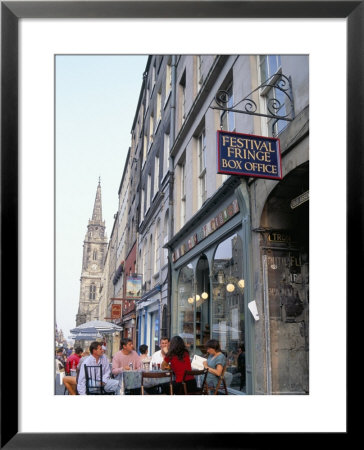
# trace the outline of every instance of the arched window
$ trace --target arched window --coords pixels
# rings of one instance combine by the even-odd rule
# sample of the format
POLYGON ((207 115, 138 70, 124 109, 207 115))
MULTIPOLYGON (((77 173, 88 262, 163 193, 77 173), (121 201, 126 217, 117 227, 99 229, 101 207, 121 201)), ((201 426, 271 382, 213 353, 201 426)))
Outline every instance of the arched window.
MULTIPOLYGON (((242 254, 243 250, 242 240, 238 234, 234 234, 219 244, 216 250, 213 263, 212 286, 212 338, 218 340, 223 351, 227 353, 229 370, 237 363, 237 359, 239 347, 245 344, 245 326, 244 293, 245 285, 243 277, 243 258, 242 254)), ((240 389, 240 378, 234 377, 230 387, 240 389)))
POLYGON ((93 253, 93 260, 97 260, 97 250, 94 250, 93 253))

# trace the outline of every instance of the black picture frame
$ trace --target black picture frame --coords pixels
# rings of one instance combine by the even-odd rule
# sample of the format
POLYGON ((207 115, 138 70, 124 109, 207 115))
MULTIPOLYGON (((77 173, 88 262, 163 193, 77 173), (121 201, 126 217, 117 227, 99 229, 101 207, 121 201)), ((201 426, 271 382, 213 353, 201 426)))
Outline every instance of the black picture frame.
MULTIPOLYGON (((362 161, 364 144, 363 118, 364 98, 364 1, 199 1, 193 2, 175 1, 171 2, 153 1, 1 1, 1 337, 2 347, 0 363, 1 405, 1 448, 14 449, 52 448, 57 449, 105 449, 105 433, 18 433, 18 400, 17 381, 18 365, 15 352, 11 358, 11 371, 8 365, 10 348, 4 345, 11 334, 12 350, 18 347, 18 327, 15 323, 18 313, 18 195, 18 23, 21 18, 219 18, 243 17, 248 18, 347 18, 347 73, 348 77, 347 98, 347 206, 340 205, 340 213, 347 213, 347 301, 351 293, 360 292, 359 282, 363 272, 363 263, 361 259, 348 267, 350 260, 362 255, 363 203, 362 161)), ((176 449, 189 448, 193 449, 254 448, 260 447, 263 439, 268 441, 277 434, 235 433, 213 433, 213 427, 201 433, 107 433, 107 448, 133 449, 146 447, 155 449, 170 448, 176 449)), ((280 438, 279 446, 294 445, 294 438, 285 432, 280 438)), ((349 436, 349 427, 347 433, 339 433, 335 438, 336 443, 349 436)), ((310 437, 308 432, 303 439, 310 437)), ((315 432, 316 444, 318 436, 315 432)))

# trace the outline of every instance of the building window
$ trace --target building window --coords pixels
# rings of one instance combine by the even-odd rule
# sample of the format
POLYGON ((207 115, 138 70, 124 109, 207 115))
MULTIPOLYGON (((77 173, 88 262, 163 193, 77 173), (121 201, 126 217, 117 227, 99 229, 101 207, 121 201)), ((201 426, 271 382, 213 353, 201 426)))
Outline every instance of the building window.
POLYGON ((171 68, 171 64, 169 61, 166 66, 166 72, 165 91, 165 104, 167 103, 169 96, 171 92, 172 86, 172 79, 171 72, 172 74, 171 68))
POLYGON ((160 220, 159 218, 156 226, 154 238, 155 240, 154 254, 153 263, 153 272, 154 274, 158 273, 160 266, 160 253, 159 249, 160 249, 159 245, 160 239, 159 241, 160 235, 159 237, 160 229, 160 220))
POLYGON ((153 142, 154 128, 154 118, 152 114, 150 115, 149 132, 149 137, 148 150, 149 150, 153 142))
MULTIPOLYGON (((169 217, 169 213, 167 210, 164 221, 163 236, 164 236, 163 245, 167 244, 168 240, 168 227, 169 217)), ((165 248, 163 250, 163 265, 166 265, 168 262, 168 250, 169 249, 165 248)))
POLYGON ((231 388, 235 388, 239 390, 244 388, 245 378, 245 373, 240 373, 235 369, 244 365, 238 363, 239 351, 239 346, 243 345, 245 340, 244 301, 243 256, 242 240, 238 234, 234 234, 219 244, 216 250, 214 257, 212 275, 212 338, 218 340, 222 350, 227 356, 228 371, 232 374, 231 388))
POLYGON ((180 115, 179 113, 181 127, 185 120, 186 116, 186 72, 184 72, 184 73, 179 84, 179 109, 180 115))
MULTIPOLYGON (((230 111, 223 111, 220 118, 220 122, 223 128, 223 130, 228 131, 233 131, 235 130, 235 126, 234 113, 230 111)), ((227 93, 228 97, 228 101, 226 105, 224 105, 228 108, 233 108, 233 83, 230 83, 227 88, 228 89, 224 89, 227 93)))
POLYGON ((178 329, 178 333, 184 340, 187 345, 193 349, 194 341, 194 272, 192 264, 188 264, 181 269, 178 280, 177 293, 178 329))
POLYGON ((198 185, 198 208, 200 208, 206 200, 207 196, 206 183, 206 135, 204 129, 197 139, 198 149, 198 178, 199 176, 198 185))
POLYGON ((154 181, 153 192, 153 196, 155 196, 157 194, 159 186, 159 156, 156 156, 155 158, 154 171, 154 181))
POLYGON ((185 223, 186 217, 186 183, 185 179, 186 175, 185 166, 185 161, 180 164, 180 225, 181 229, 182 227, 185 223))
POLYGON ((197 91, 198 93, 201 88, 203 83, 202 70, 202 57, 201 55, 197 55, 196 60, 197 58, 196 65, 197 63, 196 70, 196 79, 197 87, 197 91))
POLYGON ((95 249, 93 252, 93 260, 97 260, 97 252, 95 249))
MULTIPOLYGON (((281 57, 278 55, 260 55, 259 60, 260 78, 262 83, 268 80, 274 81, 278 80, 281 72, 281 57)), ((268 89, 264 89, 264 94, 261 94, 265 101, 265 108, 268 113, 268 105, 273 104, 278 105, 278 109, 274 111, 276 113, 280 115, 285 115, 286 113, 285 99, 286 99, 285 95, 278 89, 272 87, 268 89)), ((270 136, 276 136, 287 126, 287 122, 283 120, 279 120, 272 118, 268 118, 266 123, 267 129, 266 133, 270 136)))
POLYGON ((96 286, 95 284, 91 284, 89 287, 89 299, 91 300, 95 300, 96 296, 96 286))
POLYGON ((146 199, 146 210, 147 212, 150 206, 151 194, 152 196, 151 187, 151 174, 149 173, 147 177, 147 182, 146 199))
POLYGON ((170 147, 169 149, 170 143, 170 135, 167 133, 165 133, 164 136, 164 145, 163 164, 163 175, 165 175, 169 170, 169 155, 170 147))
POLYGON ((159 124, 161 120, 162 115, 161 104, 161 92, 159 92, 157 93, 156 106, 156 129, 157 129, 159 124))
POLYGON ((151 92, 153 92, 156 81, 156 69, 155 62, 152 68, 152 85, 151 92))
POLYGON ((146 93, 145 109, 145 115, 147 111, 149 106, 149 100, 150 96, 149 91, 150 93, 149 88, 147 88, 146 93))
POLYGON ((145 190, 144 187, 141 191, 141 198, 140 211, 141 223, 144 219, 144 208, 145 194, 145 190))
POLYGON ((147 135, 144 135, 143 144, 143 165, 145 162, 147 157, 147 153, 148 141, 147 135))

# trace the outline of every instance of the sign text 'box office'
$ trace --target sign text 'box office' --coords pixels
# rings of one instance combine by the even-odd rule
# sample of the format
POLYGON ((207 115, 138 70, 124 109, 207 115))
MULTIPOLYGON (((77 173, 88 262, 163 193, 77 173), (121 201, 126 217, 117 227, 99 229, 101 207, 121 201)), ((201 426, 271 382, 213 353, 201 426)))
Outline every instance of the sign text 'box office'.
POLYGON ((217 133, 217 172, 223 174, 274 179, 282 179, 280 143, 278 138, 266 137, 232 132, 228 132, 219 130, 217 133))

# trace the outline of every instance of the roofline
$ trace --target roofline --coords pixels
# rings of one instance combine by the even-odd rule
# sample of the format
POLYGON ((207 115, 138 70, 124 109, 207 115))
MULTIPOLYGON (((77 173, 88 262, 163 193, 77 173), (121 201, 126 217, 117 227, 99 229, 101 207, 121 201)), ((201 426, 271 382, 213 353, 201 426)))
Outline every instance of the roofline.
POLYGON ((148 73, 151 62, 153 55, 149 55, 148 58, 146 65, 145 70, 143 74, 143 79, 141 87, 138 101, 135 114, 131 131, 131 133, 134 128, 137 120, 139 108, 142 100, 144 89, 146 77, 144 75, 148 73))

